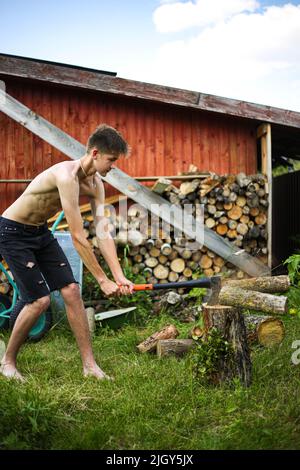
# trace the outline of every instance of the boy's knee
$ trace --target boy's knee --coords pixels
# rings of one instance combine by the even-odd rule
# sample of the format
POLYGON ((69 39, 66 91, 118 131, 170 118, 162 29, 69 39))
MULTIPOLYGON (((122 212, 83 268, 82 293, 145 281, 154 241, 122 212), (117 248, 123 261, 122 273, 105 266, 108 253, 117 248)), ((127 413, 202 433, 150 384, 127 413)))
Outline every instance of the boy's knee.
POLYGON ((50 305, 50 296, 44 296, 34 301, 32 305, 37 308, 40 312, 47 310, 50 305))
POLYGON ((80 293, 79 285, 76 283, 72 283, 68 285, 61 289, 62 296, 66 299, 74 300, 76 299, 80 299, 81 296, 80 293))

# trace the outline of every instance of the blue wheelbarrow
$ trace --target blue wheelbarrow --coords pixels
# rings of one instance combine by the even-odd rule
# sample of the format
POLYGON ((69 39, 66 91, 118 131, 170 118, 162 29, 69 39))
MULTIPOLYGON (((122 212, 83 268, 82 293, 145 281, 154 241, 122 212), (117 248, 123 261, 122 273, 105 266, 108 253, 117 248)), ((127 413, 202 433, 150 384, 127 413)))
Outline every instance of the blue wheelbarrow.
MULTIPOLYGON (((13 292, 12 301, 9 296, 0 294, 0 329, 12 329, 17 318, 20 312, 23 308, 25 304, 20 297, 18 288, 11 276, 2 263, 0 263, 0 270, 4 274, 6 282, 7 282, 12 286, 13 292)), ((63 311, 64 307, 63 301, 59 293, 53 292, 55 293, 51 293, 51 306, 41 315, 28 334, 28 341, 39 341, 49 331, 53 324, 53 312, 63 311)), ((74 258, 73 262, 70 263, 74 273, 75 278, 81 286, 82 272, 82 263, 79 256, 75 250, 71 241, 71 237, 69 233, 54 232, 64 216, 64 212, 62 211, 53 225, 51 230, 58 240, 64 250, 69 260, 74 258)))

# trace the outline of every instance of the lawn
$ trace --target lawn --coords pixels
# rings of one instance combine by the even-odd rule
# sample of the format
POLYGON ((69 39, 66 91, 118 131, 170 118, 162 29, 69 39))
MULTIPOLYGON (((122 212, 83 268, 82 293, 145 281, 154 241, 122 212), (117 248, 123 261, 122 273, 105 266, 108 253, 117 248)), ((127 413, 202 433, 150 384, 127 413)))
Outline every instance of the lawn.
MULTIPOLYGON (((27 343, 20 354, 19 367, 22 373, 27 376, 27 383, 22 384, 0 377, 1 402, 0 409, 0 449, 187 449, 300 449, 300 365, 294 365, 291 360, 293 340, 300 340, 300 320, 297 316, 287 315, 283 318, 286 329, 286 337, 281 345, 270 349, 252 348, 253 372, 253 385, 246 390, 238 382, 216 387, 198 383, 194 380, 189 355, 180 360, 172 357, 159 359, 153 354, 138 354, 136 345, 152 333, 175 319, 165 314, 151 319, 143 325, 129 325, 115 332, 111 330, 98 328, 93 340, 95 355, 101 366, 107 373, 116 377, 114 382, 99 382, 95 379, 82 377, 80 360, 74 338, 66 327, 55 327, 41 342, 34 344, 27 343)), ((176 322, 183 338, 190 325, 176 322)), ((0 332, 0 338, 7 343, 8 333, 0 332)))

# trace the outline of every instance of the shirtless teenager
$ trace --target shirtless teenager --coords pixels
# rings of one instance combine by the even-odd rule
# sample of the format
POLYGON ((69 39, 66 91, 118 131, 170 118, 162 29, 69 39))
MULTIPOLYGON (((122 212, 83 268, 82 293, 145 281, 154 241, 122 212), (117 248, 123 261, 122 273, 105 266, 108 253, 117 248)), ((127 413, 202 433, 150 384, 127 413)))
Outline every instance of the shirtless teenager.
POLYGON ((0 217, 0 253, 6 261, 13 275, 23 301, 27 302, 16 321, 4 356, 1 362, 0 371, 4 376, 24 381, 23 377, 17 369, 17 355, 29 332, 41 313, 46 310, 50 303, 50 291, 60 290, 65 304, 68 321, 75 336, 82 360, 84 376, 92 375, 100 379, 109 378, 96 363, 93 354, 87 319, 79 287, 75 280, 67 258, 47 226, 47 220, 60 210, 64 210, 74 245, 85 265, 95 278, 105 295, 131 294, 134 286, 124 275, 118 260, 114 240, 109 236, 102 236, 97 229, 99 248, 110 269, 115 281, 109 280, 100 266, 84 233, 79 204, 79 195, 89 196, 95 224, 101 223, 101 230, 106 231, 106 222, 103 215, 104 187, 100 175, 105 176, 119 156, 128 154, 128 145, 117 131, 111 127, 104 124, 98 127, 88 140, 86 154, 79 160, 62 162, 54 165, 37 176, 18 199, 0 217))

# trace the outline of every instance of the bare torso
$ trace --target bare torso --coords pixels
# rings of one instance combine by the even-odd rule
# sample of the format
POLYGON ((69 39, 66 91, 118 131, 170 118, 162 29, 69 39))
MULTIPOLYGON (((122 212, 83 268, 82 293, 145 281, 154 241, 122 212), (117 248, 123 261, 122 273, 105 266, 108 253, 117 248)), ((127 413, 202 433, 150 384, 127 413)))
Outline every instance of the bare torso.
POLYGON ((90 176, 81 181, 78 180, 78 174, 80 170, 80 165, 78 161, 66 161, 57 164, 51 167, 40 174, 33 180, 19 198, 3 212, 2 216, 20 223, 34 225, 42 225, 51 217, 61 210, 61 204, 59 192, 57 186, 57 177, 62 171, 72 180, 78 182, 80 189, 80 195, 93 196, 94 184, 94 176, 90 176))

